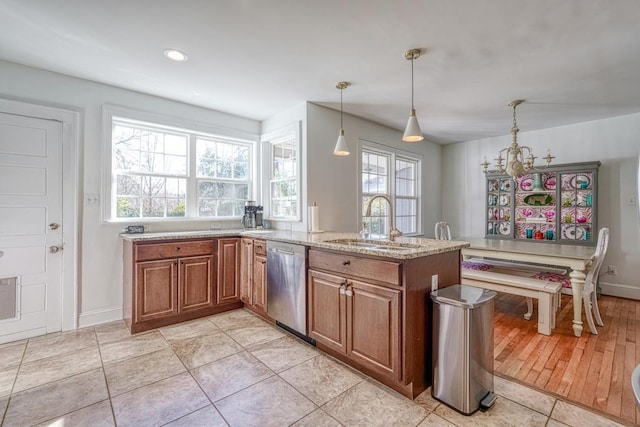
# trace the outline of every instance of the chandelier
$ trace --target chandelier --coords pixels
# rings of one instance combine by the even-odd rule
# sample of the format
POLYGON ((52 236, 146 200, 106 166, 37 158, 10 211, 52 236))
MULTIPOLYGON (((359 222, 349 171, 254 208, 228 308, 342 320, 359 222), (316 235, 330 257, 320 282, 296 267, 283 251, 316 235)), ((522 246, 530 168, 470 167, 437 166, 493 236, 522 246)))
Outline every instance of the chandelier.
MULTIPOLYGON (((511 130, 512 138, 512 142, 510 146, 499 151, 499 156, 496 160, 495 168, 499 173, 508 175, 515 180, 518 177, 530 171, 535 168, 535 161, 537 158, 533 153, 530 147, 517 145, 517 134, 519 130, 516 121, 516 107, 525 101, 523 100, 513 100, 507 105, 513 108, 513 126, 511 130)), ((548 150, 546 157, 542 157, 546 162, 546 166, 549 166, 553 158, 548 150)), ((485 161, 481 164, 486 174, 489 164, 485 157, 485 161)))

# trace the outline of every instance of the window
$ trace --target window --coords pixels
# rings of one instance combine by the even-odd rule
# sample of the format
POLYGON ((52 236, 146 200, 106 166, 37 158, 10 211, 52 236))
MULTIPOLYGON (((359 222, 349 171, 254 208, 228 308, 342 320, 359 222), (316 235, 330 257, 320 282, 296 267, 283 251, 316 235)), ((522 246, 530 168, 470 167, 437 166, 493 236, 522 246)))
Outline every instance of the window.
POLYGON ((111 181, 108 219, 116 221, 139 219, 177 219, 238 218, 242 216, 245 202, 250 197, 252 185, 252 155, 255 143, 248 140, 210 134, 112 116, 110 138, 111 181))
POLYGON ((388 202, 380 198, 373 201, 370 217, 365 217, 365 211, 370 199, 376 195, 383 195, 390 199, 394 206, 395 226, 405 234, 420 234, 419 197, 419 183, 420 159, 393 151, 390 151, 388 147, 382 148, 375 147, 369 143, 361 149, 361 167, 362 185, 361 189, 362 201, 361 222, 373 237, 382 237, 389 234, 390 227, 389 218, 390 214, 388 202))
POLYGON ((269 217, 275 219, 300 219, 300 178, 299 169, 300 163, 299 154, 300 150, 298 126, 291 126, 273 133, 263 136, 262 140, 268 145, 269 175, 268 189, 265 193, 269 195, 268 205, 269 209, 269 217))

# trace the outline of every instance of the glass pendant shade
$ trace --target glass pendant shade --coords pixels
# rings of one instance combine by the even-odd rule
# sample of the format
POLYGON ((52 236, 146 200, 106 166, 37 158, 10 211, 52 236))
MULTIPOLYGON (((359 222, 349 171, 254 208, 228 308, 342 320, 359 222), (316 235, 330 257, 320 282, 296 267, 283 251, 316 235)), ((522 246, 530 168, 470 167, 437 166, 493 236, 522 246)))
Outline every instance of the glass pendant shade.
POLYGON ((405 142, 418 142, 424 140, 424 136, 423 135, 415 113, 415 109, 412 109, 402 140, 405 142))
POLYGON ((335 146, 333 154, 337 156, 346 156, 350 154, 344 134, 344 130, 340 128, 339 136, 335 146))

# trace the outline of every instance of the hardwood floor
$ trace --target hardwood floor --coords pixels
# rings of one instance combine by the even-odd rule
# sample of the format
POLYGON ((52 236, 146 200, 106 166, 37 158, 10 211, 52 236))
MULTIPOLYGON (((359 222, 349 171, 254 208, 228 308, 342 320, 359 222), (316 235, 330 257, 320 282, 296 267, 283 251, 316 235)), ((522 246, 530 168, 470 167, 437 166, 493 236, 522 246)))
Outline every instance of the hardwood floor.
POLYGON ((525 298, 499 293, 495 307, 494 368, 497 375, 513 379, 551 393, 565 399, 622 419, 626 423, 640 424, 640 408, 636 403, 630 381, 631 372, 640 361, 640 301, 604 296, 598 302, 605 327, 598 327, 598 335, 589 334, 584 315, 585 331, 580 338, 574 336, 572 328, 573 306, 571 297, 563 295, 561 308, 558 314, 556 327, 551 336, 537 334, 537 306, 531 321, 524 320, 523 315, 526 311, 525 298))

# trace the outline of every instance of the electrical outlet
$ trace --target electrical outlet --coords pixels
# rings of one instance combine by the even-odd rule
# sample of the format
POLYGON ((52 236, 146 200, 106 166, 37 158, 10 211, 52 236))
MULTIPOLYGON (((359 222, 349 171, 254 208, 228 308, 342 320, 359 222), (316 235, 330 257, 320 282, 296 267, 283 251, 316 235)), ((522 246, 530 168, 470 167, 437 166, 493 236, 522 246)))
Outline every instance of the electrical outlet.
POLYGON ((610 266, 607 266, 607 274, 609 275, 613 275, 613 276, 617 275, 617 267, 612 265, 608 265, 610 266))
POLYGON ((98 194, 85 194, 85 202, 87 206, 99 206, 100 202, 100 195, 98 194))
POLYGON ((438 289, 438 275, 436 274, 434 275, 432 275, 431 281, 432 289, 430 290, 434 291, 438 289))

